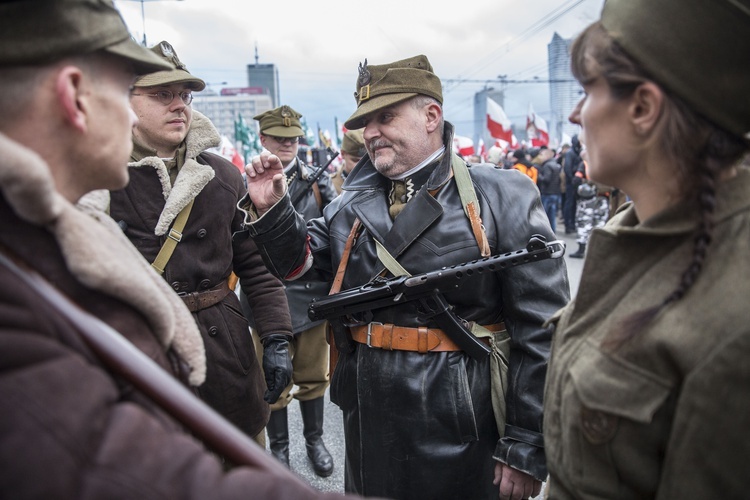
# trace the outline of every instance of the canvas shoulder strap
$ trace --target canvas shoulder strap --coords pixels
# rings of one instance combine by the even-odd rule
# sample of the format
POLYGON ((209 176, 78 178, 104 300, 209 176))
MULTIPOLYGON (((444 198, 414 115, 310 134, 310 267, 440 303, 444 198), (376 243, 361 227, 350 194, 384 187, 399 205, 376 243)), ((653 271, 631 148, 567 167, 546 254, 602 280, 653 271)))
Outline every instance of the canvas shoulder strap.
POLYGON ((177 245, 181 241, 184 228, 194 203, 194 198, 189 204, 184 207, 175 219, 173 225, 168 234, 168 236, 153 263, 152 266, 161 276, 164 272, 165 268, 177 245))

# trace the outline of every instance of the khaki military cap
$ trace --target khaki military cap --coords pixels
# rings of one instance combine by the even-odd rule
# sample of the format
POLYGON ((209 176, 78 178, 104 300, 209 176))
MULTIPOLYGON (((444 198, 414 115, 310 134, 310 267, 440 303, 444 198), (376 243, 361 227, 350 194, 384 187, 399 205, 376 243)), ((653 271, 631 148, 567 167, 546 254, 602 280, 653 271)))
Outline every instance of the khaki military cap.
POLYGON ((364 118, 368 115, 379 110, 399 103, 420 94, 430 96, 443 103, 441 82, 438 77, 434 74, 433 69, 426 56, 420 55, 388 64, 368 66, 366 59, 359 65, 355 96, 357 103, 357 109, 344 124, 347 129, 355 129, 364 127, 364 118))
POLYGON ((169 69, 165 71, 161 71, 143 76, 136 81, 135 86, 140 87, 149 87, 174 84, 179 83, 187 83, 191 89, 198 91, 203 90, 206 86, 204 81, 190 74, 185 65, 180 61, 174 48, 167 41, 162 41, 151 48, 151 51, 162 60, 169 65, 169 69))
POLYGON ((730 132, 750 141, 750 71, 747 66, 750 53, 750 2, 744 0, 607 0, 602 10, 601 21, 606 31, 664 87, 675 93, 712 122, 730 132))
POLYGON ((130 61, 136 74, 143 74, 163 69, 167 65, 152 53, 138 44, 132 39, 122 18, 110 0, 5 0, 0 3, 0 66, 13 66, 49 64, 67 57, 84 55, 99 51, 110 53, 130 61))
POLYGON ((359 158, 363 157, 366 153, 362 129, 358 129, 354 130, 348 130, 344 135, 342 142, 341 150, 347 153, 359 158))
POLYGON ((305 134, 302 129, 300 119, 302 115, 287 105, 284 105, 253 117, 259 122, 260 132, 263 134, 278 137, 301 137, 305 134))

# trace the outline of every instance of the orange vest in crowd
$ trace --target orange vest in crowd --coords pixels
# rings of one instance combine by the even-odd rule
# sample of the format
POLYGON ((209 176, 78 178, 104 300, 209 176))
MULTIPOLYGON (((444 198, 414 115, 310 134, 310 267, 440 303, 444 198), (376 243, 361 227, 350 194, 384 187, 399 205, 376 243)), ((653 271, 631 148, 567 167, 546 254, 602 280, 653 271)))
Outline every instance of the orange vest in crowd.
POLYGON ((513 168, 518 170, 526 175, 531 178, 535 185, 537 184, 538 170, 533 166, 528 167, 521 163, 516 163, 513 168))

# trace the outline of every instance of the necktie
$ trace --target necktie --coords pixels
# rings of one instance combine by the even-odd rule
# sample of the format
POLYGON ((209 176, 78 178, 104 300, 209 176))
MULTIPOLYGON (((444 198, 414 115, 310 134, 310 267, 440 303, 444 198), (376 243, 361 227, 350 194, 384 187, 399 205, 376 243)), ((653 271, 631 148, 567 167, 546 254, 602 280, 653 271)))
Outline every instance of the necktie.
POLYGON ((398 214, 402 211, 406 204, 407 200, 406 184, 402 181, 393 180, 392 183, 392 187, 389 199, 390 202, 389 213, 392 219, 395 219, 398 214))

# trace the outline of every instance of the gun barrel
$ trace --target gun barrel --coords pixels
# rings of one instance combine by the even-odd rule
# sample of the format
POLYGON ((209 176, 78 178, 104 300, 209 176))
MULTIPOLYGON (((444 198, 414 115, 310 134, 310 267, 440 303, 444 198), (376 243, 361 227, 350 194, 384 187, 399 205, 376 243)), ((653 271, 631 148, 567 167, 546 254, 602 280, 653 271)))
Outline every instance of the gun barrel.
POLYGON ((406 287, 414 287, 432 284, 446 286, 456 285, 460 281, 475 275, 491 272, 497 272, 509 268, 550 258, 559 258, 564 254, 565 244, 562 240, 556 240, 549 243, 535 241, 536 237, 532 237, 526 248, 520 250, 492 256, 472 261, 445 267, 439 270, 409 277, 403 282, 406 287))
POLYGON ((331 319, 373 310, 408 301, 417 299, 430 294, 437 290, 444 290, 458 285, 461 281, 476 275, 492 272, 496 272, 512 267, 551 258, 559 258, 564 254, 565 246, 564 242, 557 240, 547 243, 542 236, 533 235, 526 248, 448 267, 439 270, 417 275, 375 280, 357 288, 345 290, 336 294, 312 300, 308 309, 308 315, 312 320, 331 319))

